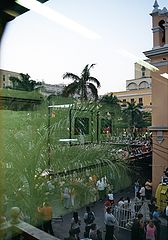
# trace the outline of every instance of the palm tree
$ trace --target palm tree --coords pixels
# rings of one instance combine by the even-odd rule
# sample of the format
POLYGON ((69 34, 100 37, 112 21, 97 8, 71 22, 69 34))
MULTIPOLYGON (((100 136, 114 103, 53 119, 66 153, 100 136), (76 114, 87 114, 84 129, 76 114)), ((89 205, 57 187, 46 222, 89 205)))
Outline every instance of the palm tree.
POLYGON ((89 95, 89 90, 91 93, 91 94, 95 99, 96 101, 98 98, 98 92, 97 88, 101 87, 100 86, 100 82, 94 77, 90 76, 90 72, 91 68, 93 68, 95 64, 91 64, 89 67, 88 63, 83 70, 80 77, 72 73, 67 72, 63 75, 63 79, 67 78, 71 78, 73 81, 73 82, 66 86, 63 91, 62 95, 64 96, 68 96, 73 95, 76 93, 80 95, 81 102, 83 100, 87 100, 89 95), (96 87, 95 85, 96 83, 96 87))
POLYGON ((115 113, 120 112, 121 107, 120 105, 120 101, 117 97, 112 94, 114 93, 109 94, 111 95, 105 95, 101 98, 100 102, 103 106, 106 105, 107 109, 114 114, 117 114, 115 113))
POLYGON ((133 135, 135 127, 139 124, 137 123, 142 120, 142 113, 141 108, 143 107, 139 104, 137 104, 134 102, 131 103, 127 102, 127 108, 124 109, 122 113, 123 113, 123 119, 127 121, 130 127, 132 133, 133 135))

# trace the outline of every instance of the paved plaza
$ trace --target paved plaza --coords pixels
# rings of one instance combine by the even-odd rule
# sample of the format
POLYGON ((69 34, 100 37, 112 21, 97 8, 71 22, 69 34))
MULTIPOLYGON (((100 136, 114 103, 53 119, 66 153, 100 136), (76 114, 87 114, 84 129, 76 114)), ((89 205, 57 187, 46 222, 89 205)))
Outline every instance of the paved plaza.
MULTIPOLYGON (((63 215, 63 221, 53 221, 53 227, 56 238, 63 239, 69 235, 68 233, 70 228, 71 221, 73 210, 72 208, 72 212, 67 214, 63 215)), ((103 240, 105 235, 104 215, 104 206, 103 202, 98 201, 93 205, 91 205, 91 209, 95 214, 95 218, 96 216, 95 222, 100 230, 102 231, 103 235, 103 240)), ((115 231, 115 238, 113 239, 120 240, 131 240, 131 234, 129 230, 121 229, 118 230, 120 231, 115 231)), ((162 218, 161 236, 160 240, 168 240, 168 230, 166 226, 166 220, 162 218)), ((81 218, 81 230, 80 237, 82 240, 84 231, 85 225, 85 224, 83 220, 84 213, 85 211, 85 207, 83 207, 77 210, 79 215, 81 218)), ((133 192, 129 191, 125 192, 123 192, 116 194, 115 195, 115 199, 117 200, 122 196, 126 196, 126 195, 131 197, 133 196, 133 192)))

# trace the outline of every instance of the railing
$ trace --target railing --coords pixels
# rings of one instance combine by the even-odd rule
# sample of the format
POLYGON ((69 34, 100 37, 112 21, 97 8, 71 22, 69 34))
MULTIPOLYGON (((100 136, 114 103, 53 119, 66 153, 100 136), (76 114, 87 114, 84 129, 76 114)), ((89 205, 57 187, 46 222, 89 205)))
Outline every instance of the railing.
POLYGON ((120 206, 114 206, 113 210, 113 214, 117 220, 118 224, 118 227, 121 228, 129 230, 131 230, 131 227, 136 215, 139 213, 142 213, 145 221, 150 219, 148 203, 150 202, 146 200, 144 201, 138 201, 134 200, 129 204, 128 208, 118 207, 120 206))
MULTIPOLYGON (((48 171, 48 175, 50 176, 54 176, 56 177, 59 176, 65 176, 70 175, 74 173, 78 173, 83 172, 87 170, 91 170, 97 168, 95 167, 100 167, 104 166, 109 165, 109 162, 103 161, 104 160, 100 161, 98 162, 100 163, 91 164, 86 166, 82 166, 81 168, 68 169, 64 171, 62 171, 55 173, 50 171, 49 173, 48 171)), ((152 151, 148 151, 150 152, 141 153, 143 154, 138 154, 134 156, 129 157, 128 160, 130 160, 130 162, 135 160, 139 160, 142 159, 142 160, 152 156, 152 151)), ((114 159, 115 162, 118 159, 114 159)))

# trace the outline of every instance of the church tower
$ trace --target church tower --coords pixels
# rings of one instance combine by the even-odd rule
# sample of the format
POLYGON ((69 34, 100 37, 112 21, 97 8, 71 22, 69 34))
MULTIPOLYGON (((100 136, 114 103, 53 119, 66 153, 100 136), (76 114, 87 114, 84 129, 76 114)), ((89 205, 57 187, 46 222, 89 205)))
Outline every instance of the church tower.
POLYGON ((152 75, 152 125, 150 129, 152 133, 153 147, 152 179, 153 183, 153 190, 155 191, 157 186, 161 180, 161 175, 162 177, 164 171, 168 166, 168 10, 164 7, 163 9, 159 9, 159 6, 157 0, 154 3, 153 8, 154 8, 151 14, 152 18, 153 45, 153 47, 151 50, 144 52, 145 56, 150 59, 151 64, 160 70, 156 72, 152 72, 151 77, 152 75))

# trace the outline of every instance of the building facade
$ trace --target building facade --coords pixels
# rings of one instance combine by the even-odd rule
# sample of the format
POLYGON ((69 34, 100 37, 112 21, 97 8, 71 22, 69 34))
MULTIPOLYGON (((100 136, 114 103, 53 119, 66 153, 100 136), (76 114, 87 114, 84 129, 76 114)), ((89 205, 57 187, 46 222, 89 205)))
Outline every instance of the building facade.
POLYGON ((20 73, 15 72, 6 70, 0 69, 0 88, 12 87, 13 85, 11 81, 10 82, 10 77, 13 77, 20 78, 20 73))
POLYGON ((158 185, 161 180, 161 176, 163 176, 163 173, 168 166, 168 78, 165 77, 168 76, 168 10, 164 7, 163 9, 159 9, 159 6, 156 0, 153 6, 154 8, 151 14, 152 20, 153 43, 153 47, 151 50, 144 52, 145 56, 149 58, 152 65, 153 65, 159 69, 159 71, 153 72, 151 73, 152 79, 152 125, 150 129, 152 131, 153 149, 153 157, 152 170, 153 180, 152 178, 153 184, 153 190, 155 191, 158 185))
POLYGON ((130 80, 126 80, 126 91, 117 92, 113 92, 113 96, 114 94, 122 103, 122 107, 126 106, 126 103, 129 102, 134 102, 141 105, 144 111, 146 111, 151 112, 152 108, 152 99, 151 74, 150 70, 149 70, 146 68, 135 62, 134 73, 135 78, 130 80))

